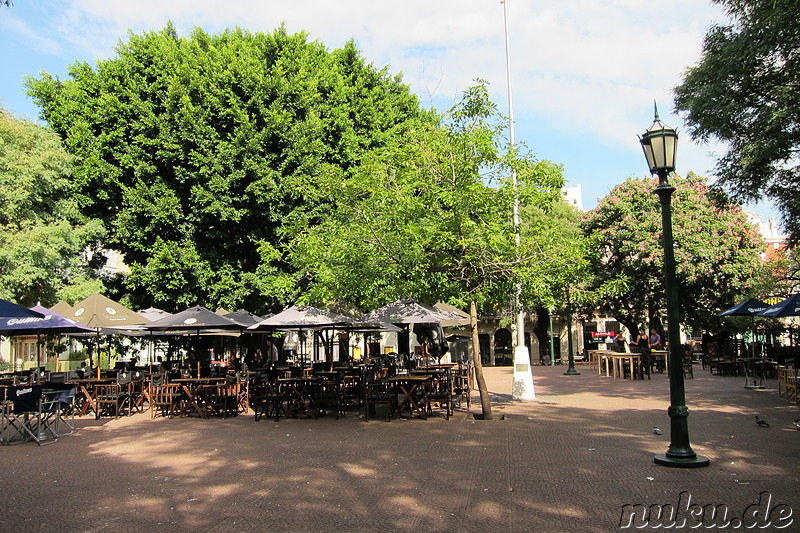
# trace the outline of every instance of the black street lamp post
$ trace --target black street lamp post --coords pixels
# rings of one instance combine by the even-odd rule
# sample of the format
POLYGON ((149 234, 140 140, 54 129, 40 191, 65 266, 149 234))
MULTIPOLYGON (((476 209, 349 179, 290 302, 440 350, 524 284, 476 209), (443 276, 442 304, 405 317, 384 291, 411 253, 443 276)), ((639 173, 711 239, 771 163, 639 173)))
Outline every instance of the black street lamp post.
POLYGON ((640 140, 651 174, 659 175, 659 183, 654 192, 659 196, 662 213, 664 264, 663 268, 668 322, 670 401, 668 412, 670 419, 671 441, 667 453, 654 456, 654 462, 663 466, 685 468, 692 468, 709 466, 709 458, 697 455, 691 448, 688 429, 688 409, 685 403, 685 393, 679 325, 679 309, 678 288, 676 279, 671 214, 671 197, 675 189, 668 181, 668 176, 675 168, 677 141, 678 136, 675 130, 661 123, 656 107, 654 123, 643 135, 640 140))
POLYGON ((580 373, 576 371, 574 364, 574 355, 572 335, 572 310, 569 295, 569 287, 567 290, 567 328, 568 350, 568 368, 564 375, 580 375, 580 373))

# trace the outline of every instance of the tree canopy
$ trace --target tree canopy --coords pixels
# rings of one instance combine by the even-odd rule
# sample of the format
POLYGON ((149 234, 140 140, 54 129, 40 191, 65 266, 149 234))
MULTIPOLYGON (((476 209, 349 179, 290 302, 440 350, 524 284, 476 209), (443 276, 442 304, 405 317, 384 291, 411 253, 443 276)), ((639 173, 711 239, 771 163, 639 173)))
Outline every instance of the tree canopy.
POLYGON ((732 20, 731 24, 719 24, 711 27, 705 37, 701 59, 696 65, 688 69, 681 84, 675 88, 677 110, 683 114, 693 137, 700 140, 716 139, 729 145, 728 152, 718 160, 719 183, 736 198, 744 201, 759 199, 764 195, 773 200, 783 215, 783 224, 789 235, 792 246, 800 242, 800 162, 798 155, 800 148, 800 19, 796 0, 713 0, 725 7, 732 20))
MULTIPOLYGON (((682 325, 700 329, 715 323, 714 314, 743 298, 759 282, 765 271, 759 255, 766 247, 755 226, 749 223, 741 208, 707 186, 704 179, 690 173, 689 177, 670 180, 676 188, 672 202, 674 247, 677 277, 682 310, 682 325)), ((606 294, 598 305, 599 311, 607 316, 613 316, 632 331, 654 318, 660 317, 664 309, 662 222, 659 201, 653 192, 658 180, 630 178, 614 188, 593 210, 586 213, 583 222, 584 230, 593 243, 593 284, 614 283, 626 290, 606 294)))
MULTIPOLYGON (((17 118, 0 107, 0 231, 0 297, 13 300, 30 307, 39 301, 49 306, 73 291, 99 290, 103 284, 97 279, 97 264, 83 262, 84 254, 94 248, 103 234, 102 225, 96 221, 88 221, 80 213, 73 194, 74 188, 72 177, 73 159, 64 149, 58 136, 51 130, 17 118)), ((103 259, 97 253, 95 259, 103 259)))
POLYGON ((271 34, 253 34, 237 28, 212 36, 197 28, 187 37, 179 37, 171 25, 160 31, 130 36, 118 46, 117 57, 98 62, 95 68, 78 61, 69 68, 69 79, 60 80, 48 74, 27 80, 28 90, 42 110, 42 117, 62 136, 69 151, 76 156, 76 187, 83 213, 104 221, 108 229, 105 247, 122 251, 132 272, 125 282, 134 303, 174 308, 195 304, 266 311, 296 297, 298 286, 284 284, 292 267, 281 258, 287 239, 282 228, 300 219, 312 225, 325 208, 320 190, 326 185, 329 173, 347 177, 360 165, 364 153, 389 142, 404 122, 423 118, 417 99, 399 79, 366 63, 352 42, 332 52, 303 34, 289 35, 282 27, 271 34))
POLYGON ((446 300, 463 307, 472 299, 486 310, 508 305, 516 279, 531 280, 527 294, 531 300, 538 296, 535 273, 547 259, 535 244, 534 230, 529 230, 521 248, 516 248, 512 218, 514 192, 509 181, 510 168, 516 168, 522 202, 546 210, 560 201, 561 169, 548 161, 536 161, 530 153, 508 151, 503 133, 507 124, 490 101, 484 84, 466 90, 463 99, 435 124, 417 122, 387 147, 375 151, 353 177, 327 189, 340 198, 336 209, 318 226, 301 232, 292 251, 292 258, 310 278, 308 297, 317 301, 340 300, 373 308, 400 297, 414 296, 425 301, 446 300))

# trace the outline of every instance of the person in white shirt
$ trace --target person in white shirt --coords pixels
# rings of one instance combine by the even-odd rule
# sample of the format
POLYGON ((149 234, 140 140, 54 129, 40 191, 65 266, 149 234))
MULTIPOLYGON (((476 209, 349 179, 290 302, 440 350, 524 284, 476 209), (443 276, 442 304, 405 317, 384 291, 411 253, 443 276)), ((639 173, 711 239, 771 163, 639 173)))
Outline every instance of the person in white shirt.
POLYGON ((267 364, 270 366, 276 366, 278 363, 278 350, 274 343, 273 339, 267 339, 267 364))

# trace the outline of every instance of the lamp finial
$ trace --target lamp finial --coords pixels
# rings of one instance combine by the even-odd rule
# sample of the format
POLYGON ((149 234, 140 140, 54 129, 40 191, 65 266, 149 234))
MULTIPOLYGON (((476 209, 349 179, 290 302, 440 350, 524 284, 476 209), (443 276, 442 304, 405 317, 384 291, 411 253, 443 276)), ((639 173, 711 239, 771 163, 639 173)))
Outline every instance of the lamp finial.
POLYGON ((654 117, 655 121, 659 121, 660 120, 657 108, 657 104, 655 98, 654 100, 654 117))

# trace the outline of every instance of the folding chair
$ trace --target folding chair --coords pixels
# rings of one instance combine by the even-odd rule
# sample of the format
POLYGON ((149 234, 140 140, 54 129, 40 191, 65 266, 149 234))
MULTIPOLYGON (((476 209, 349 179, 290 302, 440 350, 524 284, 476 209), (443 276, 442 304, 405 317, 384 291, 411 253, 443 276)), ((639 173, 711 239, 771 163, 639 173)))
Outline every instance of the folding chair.
POLYGON ((41 385, 7 386, 2 409, 2 421, 0 421, 0 442, 4 445, 11 445, 29 441, 33 441, 40 445, 49 444, 56 441, 57 435, 50 424, 48 415, 43 416, 42 405, 43 390, 41 385))

